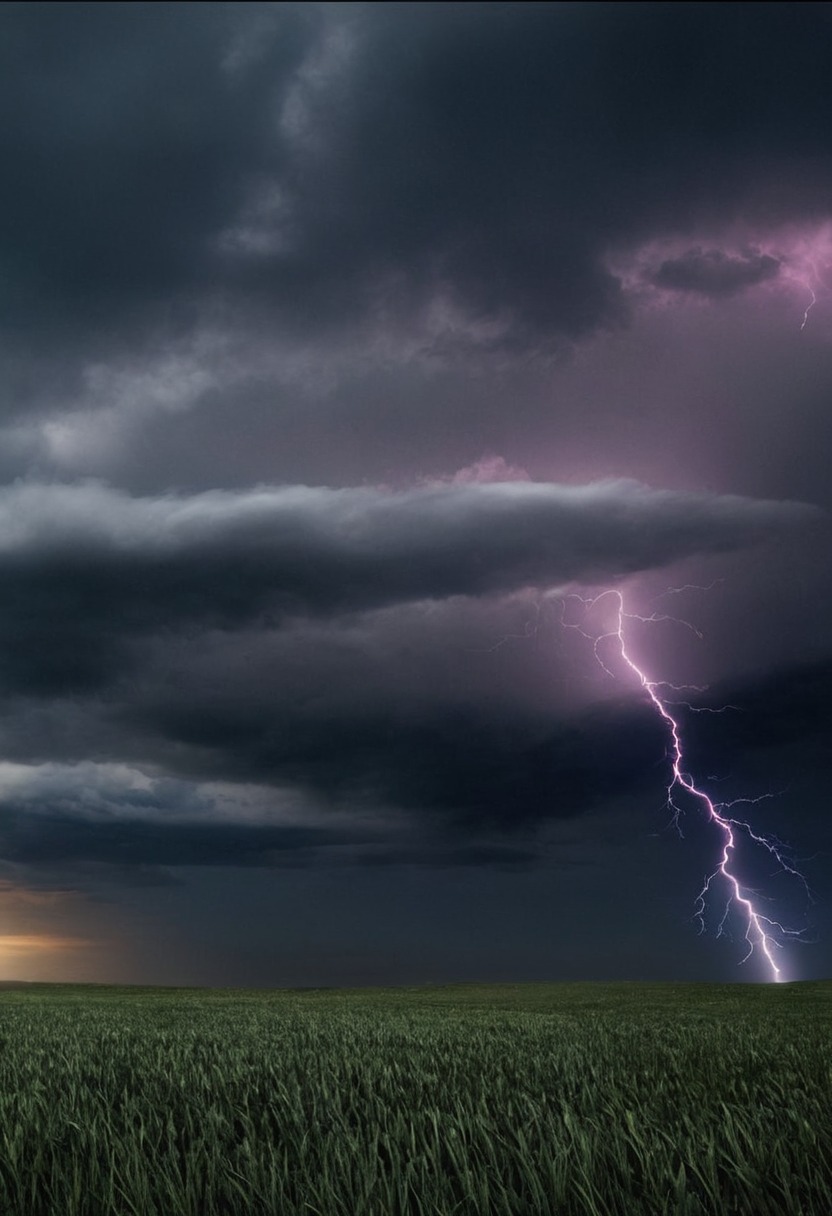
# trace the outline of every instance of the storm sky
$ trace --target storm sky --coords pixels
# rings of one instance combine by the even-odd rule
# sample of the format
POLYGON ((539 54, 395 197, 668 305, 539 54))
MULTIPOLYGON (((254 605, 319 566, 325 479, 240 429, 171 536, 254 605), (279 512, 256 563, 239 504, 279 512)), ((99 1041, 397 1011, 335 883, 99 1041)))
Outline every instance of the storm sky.
POLYGON ((0 11, 0 149, 5 183, 0 208, 0 978, 265 986, 583 978, 766 980, 759 949, 744 963, 743 927, 717 886, 699 924, 695 900, 718 855, 719 837, 690 799, 675 825, 666 803, 669 733, 609 636, 614 587, 628 606, 628 647, 679 706, 689 770, 713 797, 783 844, 788 867, 742 846, 735 862, 765 915, 791 930, 777 956, 786 980, 832 975, 832 832, 828 811, 832 659, 832 143, 832 6, 826 3, 616 4, 5 4, 0 11))

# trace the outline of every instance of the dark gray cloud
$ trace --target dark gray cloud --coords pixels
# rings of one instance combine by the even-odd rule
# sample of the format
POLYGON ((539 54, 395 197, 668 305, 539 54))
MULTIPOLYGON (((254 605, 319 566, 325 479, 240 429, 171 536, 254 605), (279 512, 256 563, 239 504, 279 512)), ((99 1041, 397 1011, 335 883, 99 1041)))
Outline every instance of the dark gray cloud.
POLYGON ((269 316, 287 332, 348 328, 358 317, 411 320, 439 296, 456 304, 474 326, 497 324, 479 338, 516 347, 617 322, 627 312, 618 281, 606 266, 607 251, 659 232, 681 232, 742 214, 768 223, 818 214, 825 207, 832 178, 828 157, 830 19, 825 4, 758 5, 751 25, 744 3, 718 6, 617 4, 412 5, 8 5, 4 11, 0 98, 6 118, 0 145, 7 190, 0 212, 3 324, 21 352, 63 351, 62 363, 21 361, 13 377, 19 402, 33 397, 29 380, 71 379, 75 356, 125 343, 135 352, 143 342, 190 331, 206 304, 269 316))
POLYGON ((698 715, 690 721, 688 728, 692 744, 701 756, 727 770, 740 755, 750 750, 803 743, 807 749, 824 743, 832 727, 832 701, 829 694, 832 683, 832 660, 822 659, 775 670, 731 686, 717 687, 709 691, 707 703, 718 706, 723 704, 737 706, 734 710, 718 715, 698 715))
POLYGON ((400 494, 368 489, 337 490, 303 487, 264 488, 240 494, 214 492, 183 498, 134 499, 100 485, 48 486, 20 483, 0 491, 0 574, 3 580, 0 626, 7 645, 0 654, 0 672, 10 688, 43 693, 97 686, 125 662, 122 643, 132 637, 176 630, 232 629, 254 621, 275 625, 289 617, 376 609, 409 601, 503 593, 527 586, 549 587, 575 581, 593 583, 661 566, 695 555, 727 552, 811 522, 818 513, 800 504, 650 490, 629 481, 578 487, 516 482, 428 486, 400 494))
POLYGON ((541 859, 538 850, 502 843, 487 843, 455 845, 433 840, 428 847, 410 849, 395 846, 372 849, 358 855, 357 864, 370 868, 382 868, 401 865, 424 865, 433 870, 462 868, 493 869, 512 872, 526 870, 541 859))
POLYGON ((699 248, 690 250, 680 257, 663 261, 651 279, 659 287, 717 298, 729 296, 777 276, 781 265, 776 258, 762 254, 731 255, 717 249, 704 250, 699 248))
MULTIPOLYGON (((84 872, 89 865, 130 868, 236 865, 276 868, 318 862, 376 867, 395 864, 514 867, 529 864, 540 851, 539 834, 549 823, 577 821, 609 799, 638 791, 649 797, 665 752, 662 731, 645 707, 612 705, 567 718, 505 697, 488 702, 471 697, 449 705, 441 696, 420 700, 394 676, 395 696, 380 688, 350 694, 349 684, 298 699, 293 689, 268 684, 241 699, 236 688, 217 684, 208 696, 193 697, 193 686, 155 684, 155 693, 123 691, 104 711, 142 757, 135 767, 124 765, 125 748, 110 736, 116 763, 107 762, 91 719, 82 755, 97 754, 104 763, 11 765, 0 770, 0 854, 9 862, 38 871, 51 868, 57 881, 96 885, 101 874, 84 872), (149 779, 142 770, 168 773, 149 779)), ((332 664, 322 659, 319 675, 333 682, 332 664)), ((351 679, 362 679, 359 661, 351 679)))
MULTIPOLYGON (((0 851, 8 863, 73 875, 83 884, 100 880, 99 873, 85 874, 83 866, 109 866, 155 875, 154 867, 253 866, 270 868, 314 864, 522 867, 545 855, 548 826, 580 822, 610 803, 637 797, 661 815, 667 776, 667 735, 648 704, 636 697, 601 705, 567 718, 503 698, 498 704, 418 705, 405 692, 396 708, 379 701, 350 706, 316 700, 294 707, 276 690, 272 701, 242 706, 233 695, 194 705, 184 690, 152 705, 120 709, 132 732, 141 734, 146 756, 172 756, 184 776, 137 782, 138 770, 90 765, 15 770, 16 786, 0 798, 0 851), (280 821, 288 789, 308 823, 280 821), (251 811, 251 790, 257 791, 258 821, 238 817, 251 811)), ((731 776, 754 751, 801 746, 802 764, 796 775, 807 789, 817 778, 830 725, 830 664, 824 661, 692 695, 693 709, 729 703, 737 708, 717 716, 681 709, 690 764, 731 780, 727 786, 710 781, 713 794, 726 798, 763 792, 731 776)))
MULTIPOLYGON (((265 695, 247 705, 219 693, 196 705, 186 692, 138 705, 132 711, 132 726, 186 750, 182 758, 193 776, 298 788, 328 806, 396 807, 429 818, 436 815, 471 834, 491 828, 510 833, 553 820, 575 818, 615 797, 636 793, 661 799, 667 759, 667 734, 648 704, 632 689, 627 699, 564 714, 550 704, 532 705, 506 689, 497 703, 470 698, 452 705, 438 698, 419 704, 404 681, 397 701, 378 691, 369 698, 340 699, 337 692, 292 706, 276 689, 271 703, 265 695)), ((822 662, 780 670, 765 677, 686 694, 695 711, 679 707, 693 767, 730 773, 754 749, 792 745, 801 739, 814 746, 829 733, 831 664, 822 662), (719 714, 693 712, 730 704, 735 709, 719 714)))
POLYGON ((823 99, 831 94, 824 61, 832 33, 826 8, 760 6, 752 30, 739 3, 712 10, 695 5, 449 5, 354 9, 345 24, 350 49, 323 80, 301 92, 312 147, 296 143, 297 177, 287 179, 294 241, 290 254, 261 262, 263 279, 280 295, 293 288, 301 317, 337 316, 351 297, 363 304, 379 290, 413 307, 444 291, 474 320, 504 320, 508 344, 538 343, 558 334, 576 335, 621 319, 626 310, 618 282, 605 266, 607 250, 659 232, 686 231, 699 220, 733 219, 737 211, 769 221, 824 211, 829 181, 823 99))
POLYGON ((316 850, 336 845, 353 844, 362 839, 358 833, 325 828, 278 825, 157 823, 138 818, 111 822, 93 821, 80 816, 58 815, 5 805, 0 808, 0 850, 6 862, 35 867, 59 864, 70 868, 77 862, 103 863, 136 868, 162 866, 278 866, 287 862, 295 865, 303 852, 310 861, 316 850))
POLYGON ((511 833, 553 819, 571 819, 619 793, 648 789, 662 760, 666 740, 650 711, 598 710, 570 722, 543 711, 534 714, 520 706, 447 706, 359 708, 350 715, 300 709, 290 714, 226 704, 193 707, 171 699, 132 719, 135 725, 186 748, 206 778, 285 785, 304 791, 328 807, 397 808, 428 819, 454 822, 460 831, 475 833, 492 828, 511 833))
POLYGON ((272 137, 281 96, 308 47, 317 11, 292 5, 273 10, 265 26, 255 6, 214 4, 135 6, 44 3, 28 11, 25 5, 8 5, 4 11, 0 97, 6 118, 0 143, 5 179, 11 186, 2 203, 2 253, 5 275, 3 322, 14 331, 33 326, 76 332, 79 321, 105 328, 112 308, 135 315, 144 303, 162 303, 183 289, 206 288, 211 239, 241 203, 248 174, 279 153, 272 137), (259 35, 259 45, 246 57, 240 42, 247 32, 259 35))

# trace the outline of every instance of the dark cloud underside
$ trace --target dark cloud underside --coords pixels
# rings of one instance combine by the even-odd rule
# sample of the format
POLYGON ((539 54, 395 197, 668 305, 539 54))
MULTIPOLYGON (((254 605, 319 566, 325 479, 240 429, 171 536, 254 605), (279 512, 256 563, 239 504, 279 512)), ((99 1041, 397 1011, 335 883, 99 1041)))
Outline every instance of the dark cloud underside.
MULTIPOLYGON (((660 814, 665 797, 667 734, 643 697, 634 696, 566 720, 506 702, 492 708, 474 703, 454 708, 400 706, 397 712, 356 709, 351 715, 325 706, 244 708, 221 700, 200 706, 173 700, 119 714, 133 731, 142 731, 147 756, 163 740, 176 745, 183 779, 155 783, 149 791, 120 787, 112 776, 105 803, 94 796, 89 772, 38 781, 36 769, 25 797, 5 797, 0 805, 0 850, 7 862, 38 868, 67 864, 103 863, 126 868, 235 865, 274 868, 312 863, 323 856, 362 864, 523 865, 541 855, 540 834, 550 823, 576 823, 611 801, 636 797, 660 814), (309 806, 326 812, 327 821, 304 826, 228 821, 211 801, 210 786, 189 784, 217 780, 274 790, 275 811, 286 788, 302 792, 309 806), (404 813, 411 828, 403 835, 401 823, 352 821, 355 811, 404 813)), ((693 706, 732 704, 734 710, 714 716, 681 711, 690 759, 729 776, 746 756, 762 749, 802 746, 805 761, 815 766, 831 722, 826 690, 831 674, 827 663, 778 672, 765 680, 718 688, 696 697, 693 706)), ((726 789, 711 778, 714 794, 726 789)))

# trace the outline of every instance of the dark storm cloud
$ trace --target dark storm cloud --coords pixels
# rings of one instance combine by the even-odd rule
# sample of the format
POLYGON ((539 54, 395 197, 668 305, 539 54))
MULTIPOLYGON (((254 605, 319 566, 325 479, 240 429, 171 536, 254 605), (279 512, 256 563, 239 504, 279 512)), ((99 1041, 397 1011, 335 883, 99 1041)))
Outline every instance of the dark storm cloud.
POLYGON ((447 707, 437 702, 420 708, 355 710, 351 715, 299 710, 289 715, 227 704, 188 705, 170 700, 133 719, 134 724, 190 750, 192 762, 205 778, 267 783, 299 789, 331 807, 393 808, 455 824, 465 834, 493 827, 511 833, 551 819, 570 819, 613 796, 649 787, 662 761, 666 741, 660 725, 646 708, 598 710, 571 721, 512 705, 447 707))
MULTIPOLYGON (((207 299, 263 313, 289 328, 317 332, 366 316, 411 317, 439 294, 454 301, 474 323, 499 321, 499 341, 518 344, 587 331, 624 315, 620 284, 604 265, 608 250, 652 235, 745 216, 767 223, 816 213, 827 205, 832 178, 828 153, 830 16, 822 4, 745 5, 619 4, 356 5, 76 4, 6 5, 2 17, 0 158, 8 187, 0 211, 3 324, 32 350, 58 342, 68 358, 125 337, 137 344, 139 318, 152 315, 168 333, 189 330, 207 299)), ((23 362, 14 374, 24 398, 27 378, 55 380, 55 366, 23 362)))
POLYGON ((298 855, 334 845, 353 844, 363 838, 356 833, 322 828, 278 825, 158 823, 137 818, 114 821, 89 820, 77 815, 58 815, 5 805, 0 806, 0 851, 5 861, 30 866, 95 862, 132 867, 156 866, 281 865, 290 854, 290 864, 297 863, 298 855))
MULTIPOLYGON (((212 698, 192 699, 188 689, 160 689, 157 701, 119 705, 116 716, 156 766, 162 757, 179 776, 136 783, 137 771, 90 764, 13 770, 17 785, 0 799, 0 853, 6 860, 39 871, 52 868, 57 882, 66 866, 81 885, 99 882, 98 866, 119 868, 124 875, 151 867, 236 865, 275 868, 320 862, 377 867, 400 865, 518 869, 544 855, 547 825, 575 823, 613 803, 636 797, 663 821, 668 776, 668 735, 652 708, 639 693, 565 717, 544 705, 535 708, 506 698, 446 705, 439 699, 418 703, 404 688, 393 707, 376 696, 339 703, 314 695, 297 704, 277 687, 271 700, 241 702, 235 691, 217 687, 212 698), (267 821, 286 800, 288 790, 293 804, 316 817, 307 826, 267 821), (262 817, 255 823, 237 819, 246 791, 262 817)), ((729 774, 753 750, 801 744, 803 782, 815 781, 825 762, 821 748, 830 726, 828 662, 777 672, 762 680, 712 690, 695 704, 733 704, 737 710, 715 716, 683 713, 687 755, 696 770, 729 774)))
MULTIPOLYGON (((496 850, 487 864, 523 864, 524 857, 497 855, 502 847, 535 852, 534 836, 550 822, 577 820, 609 802, 636 795, 662 811, 668 777, 668 733, 641 694, 564 717, 544 705, 535 709, 503 697, 497 705, 475 700, 452 707, 437 700, 419 705, 403 689, 398 704, 356 702, 339 707, 316 696, 289 710, 276 694, 273 704, 243 705, 234 697, 196 702, 173 693, 151 705, 127 711, 132 729, 175 746, 176 761, 193 778, 296 789, 314 807, 402 811, 430 835, 420 850, 419 840, 382 841, 359 858, 371 866, 403 861, 458 865, 471 863, 466 848, 496 850)), ((824 757, 808 750, 827 737, 830 725, 829 662, 781 670, 763 679, 710 690, 693 704, 737 706, 736 710, 716 715, 679 711, 685 722, 686 747, 693 766, 730 774, 751 750, 804 743, 802 778, 814 781, 824 757)))
POLYGON ((716 298, 729 296, 777 276, 780 266, 778 260, 768 255, 746 254, 737 257, 715 249, 710 250, 692 249, 679 258, 664 260, 652 278, 654 285, 680 292, 688 292, 716 298))
MULTIPOLYGON (((377 867, 397 864, 513 868, 531 864, 540 851, 534 839, 546 822, 575 820, 610 798, 639 791, 648 795, 663 757, 665 739, 645 707, 603 709, 568 723, 503 705, 499 710, 473 706, 452 710, 435 705, 393 714, 373 709, 338 718, 321 709, 290 714, 251 712, 238 705, 177 707, 168 703, 132 723, 152 746, 153 731, 175 744, 179 763, 192 779, 167 779, 136 789, 133 774, 86 764, 79 768, 15 770, 17 786, 0 799, 0 854, 8 864, 76 873, 83 886, 85 865, 132 868, 218 865, 279 867, 321 860, 377 867), (240 790, 292 790, 319 813, 310 825, 238 821, 234 787, 240 790), (218 775, 227 783, 222 806, 211 794, 218 775), (356 812, 374 814, 372 821, 355 820, 356 812), (320 823, 322 809, 331 817, 328 825, 320 823)), ((268 795, 260 801, 268 817, 268 795)))
POLYGON ((652 490, 632 482, 607 482, 581 487, 519 482, 431 486, 397 494, 373 489, 265 488, 245 493, 210 492, 186 498, 135 499, 97 484, 66 486, 22 483, 0 490, 0 633, 4 640, 0 668, 8 685, 35 693, 97 686, 124 660, 118 646, 130 637, 178 630, 232 629, 253 621, 274 625, 289 617, 375 609, 410 601, 502 593, 528 586, 548 587, 573 581, 595 582, 661 566, 692 555, 726 552, 812 522, 816 512, 800 504, 652 490))
POLYGON ((742 753, 755 749, 802 743, 807 749, 827 740, 832 726, 832 661, 825 659, 776 670, 753 680, 749 679, 732 687, 709 690, 708 702, 717 706, 724 704, 735 706, 734 710, 718 715, 697 715, 690 720, 688 728, 692 742, 710 761, 727 767, 742 753))
POLYGON ((539 860, 540 854, 535 849, 502 844, 479 844, 451 846, 436 843, 431 847, 406 849, 399 847, 392 847, 369 850, 358 856, 357 863, 370 868, 379 868, 404 864, 428 866, 433 869, 456 868, 486 868, 507 871, 525 870, 539 860))
POLYGON ((535 343, 560 333, 576 335, 621 318, 626 310, 618 282, 605 266, 608 250, 662 232, 688 231, 699 222, 732 221, 739 212, 764 223, 825 210, 831 181, 826 118, 832 95, 827 65, 832 33, 826 6, 757 6, 752 22, 742 4, 710 5, 611 4, 409 5, 358 7, 343 23, 351 46, 326 79, 299 92, 311 148, 300 139, 293 148, 297 173, 285 179, 294 239, 290 254, 259 262, 265 292, 293 292, 297 316, 335 318, 351 299, 365 306, 379 288, 385 301, 419 306, 438 291, 452 298, 474 321, 501 320, 507 343, 535 343))
POLYGON ((213 4, 132 4, 45 3, 34 6, 8 4, 3 11, 0 59, 0 102, 5 118, 0 139, 0 157, 7 186, 0 209, 0 253, 4 269, 3 320, 12 330, 53 325, 74 330, 79 319, 109 328, 112 307, 129 309, 187 288, 204 286, 209 241, 240 203, 247 173, 278 149, 272 140, 275 106, 306 50, 317 10, 274 6, 265 25, 257 6, 213 4), (260 38, 247 56, 241 40, 247 32, 260 38))

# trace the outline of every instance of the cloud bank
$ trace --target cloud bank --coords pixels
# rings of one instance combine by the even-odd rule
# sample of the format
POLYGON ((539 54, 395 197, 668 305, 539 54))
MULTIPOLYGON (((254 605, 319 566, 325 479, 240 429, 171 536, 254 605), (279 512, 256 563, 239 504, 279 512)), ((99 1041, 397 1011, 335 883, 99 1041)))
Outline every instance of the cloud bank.
POLYGON ((122 642, 132 637, 183 629, 235 629, 256 621, 271 628, 290 618, 374 610, 413 601, 499 594, 530 586, 545 588, 573 582, 599 583, 696 555, 727 552, 810 522, 816 513, 802 504, 655 490, 620 480, 576 487, 526 482, 435 485, 398 493, 366 488, 337 490, 299 486, 138 499, 99 484, 47 485, 20 483, 0 489, 0 626, 8 643, 0 654, 0 677, 17 689, 52 691, 68 686, 92 686, 105 678, 122 642))

